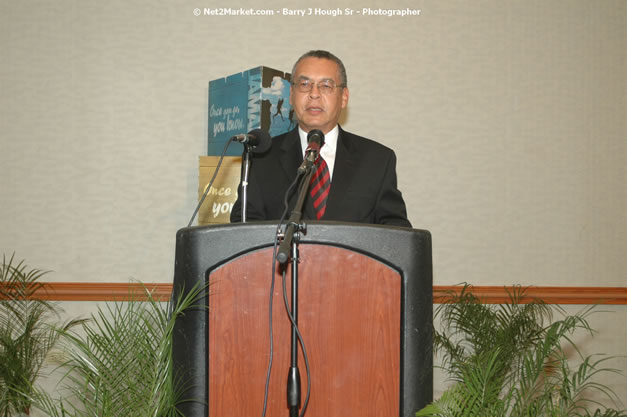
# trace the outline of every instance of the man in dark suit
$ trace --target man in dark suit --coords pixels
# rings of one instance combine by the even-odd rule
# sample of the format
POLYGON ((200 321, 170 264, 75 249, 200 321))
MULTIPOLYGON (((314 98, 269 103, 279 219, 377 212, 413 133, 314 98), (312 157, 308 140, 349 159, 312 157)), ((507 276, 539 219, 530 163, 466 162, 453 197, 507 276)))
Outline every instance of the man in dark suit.
MULTIPOLYGON (((317 166, 323 161, 330 185, 321 208, 318 196, 307 196, 303 212, 303 219, 313 219, 382 224, 411 227, 401 193, 397 188, 396 169, 396 157, 392 150, 374 141, 344 131, 338 124, 341 112, 347 105, 349 96, 346 73, 343 63, 328 51, 310 51, 299 58, 292 71, 292 84, 290 92, 290 102, 298 121, 298 128, 273 139, 271 149, 263 154, 254 155, 251 162, 251 173, 248 186, 247 220, 278 220, 284 212, 284 196, 289 186, 295 179, 307 145, 307 133, 314 129, 322 131, 325 136, 325 143, 320 152, 321 159, 317 166)), ((241 183, 238 198, 231 212, 231 222, 241 222, 241 183)), ((294 206, 297 195, 296 191, 289 196, 289 211, 294 206)))

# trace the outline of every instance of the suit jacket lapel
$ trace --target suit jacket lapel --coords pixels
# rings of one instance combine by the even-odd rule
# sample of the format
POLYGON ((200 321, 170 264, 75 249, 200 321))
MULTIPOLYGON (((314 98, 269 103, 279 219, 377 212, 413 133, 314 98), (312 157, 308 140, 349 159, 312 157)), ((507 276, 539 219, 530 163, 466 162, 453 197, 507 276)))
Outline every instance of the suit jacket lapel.
POLYGON ((336 152, 334 170, 330 189, 327 204, 325 215, 322 219, 328 218, 332 218, 342 211, 342 203, 346 194, 350 189, 350 185, 353 180, 356 162, 353 144, 350 137, 340 127, 336 152))
POLYGON ((297 170, 301 163, 303 158, 303 152, 301 149, 300 140, 298 132, 298 127, 289 132, 281 145, 282 152, 280 158, 280 163, 282 168, 290 183, 293 181, 296 176, 297 170))

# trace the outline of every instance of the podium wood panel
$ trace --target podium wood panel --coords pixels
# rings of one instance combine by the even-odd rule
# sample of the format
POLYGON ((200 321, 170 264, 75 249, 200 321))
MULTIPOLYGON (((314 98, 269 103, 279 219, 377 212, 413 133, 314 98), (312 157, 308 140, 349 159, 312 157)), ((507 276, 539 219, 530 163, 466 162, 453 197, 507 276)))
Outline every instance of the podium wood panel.
MULTIPOLYGON (((299 327, 304 339, 311 367, 311 396, 306 415, 328 417, 354 415, 390 417, 399 415, 400 382, 401 278, 397 271, 369 256, 337 247, 318 245, 301 245, 299 271, 299 327)), ((269 351, 268 309, 271 278, 272 248, 265 248, 239 257, 212 271, 209 276, 209 325, 208 339, 209 417, 261 415, 269 351)), ((277 273, 273 301, 274 353, 267 416, 288 416, 285 387, 289 365, 290 328, 283 301, 281 275, 277 273)), ((299 350, 299 366, 301 373, 303 403, 305 399, 307 381, 303 353, 299 350)), ((291 272, 288 267, 286 282, 289 300, 291 272)))

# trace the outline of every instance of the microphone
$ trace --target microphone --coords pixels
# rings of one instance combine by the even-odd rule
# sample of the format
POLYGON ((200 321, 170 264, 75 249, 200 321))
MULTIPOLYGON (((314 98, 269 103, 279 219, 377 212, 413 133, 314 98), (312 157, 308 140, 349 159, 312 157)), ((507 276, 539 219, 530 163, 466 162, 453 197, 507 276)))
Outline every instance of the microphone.
POLYGON ((265 152, 271 148, 272 142, 270 135, 262 129, 255 129, 246 134, 239 134, 232 137, 231 140, 239 142, 243 144, 251 147, 253 153, 261 153, 265 152))
POLYGON ((321 148, 324 144, 325 141, 323 132, 317 129, 314 129, 309 132, 307 136, 308 145, 305 153, 305 157, 303 162, 298 169, 298 173, 303 174, 313 165, 319 154, 321 148))

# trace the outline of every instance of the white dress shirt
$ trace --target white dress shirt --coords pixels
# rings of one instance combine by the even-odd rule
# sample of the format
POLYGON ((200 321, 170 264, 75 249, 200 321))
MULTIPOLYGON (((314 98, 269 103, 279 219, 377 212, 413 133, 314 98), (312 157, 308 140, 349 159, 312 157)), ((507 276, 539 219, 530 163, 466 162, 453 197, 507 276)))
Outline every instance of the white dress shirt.
MULTIPOLYGON (((337 124, 331 131, 324 135, 325 140, 320 152, 320 156, 324 159, 327 164, 331 181, 333 176, 333 171, 337 146, 337 142, 339 134, 339 129, 337 124)), ((303 159, 305 156, 305 152, 307 148, 307 132, 303 131, 299 125, 299 134, 301 143, 301 147, 303 151, 303 159)))

